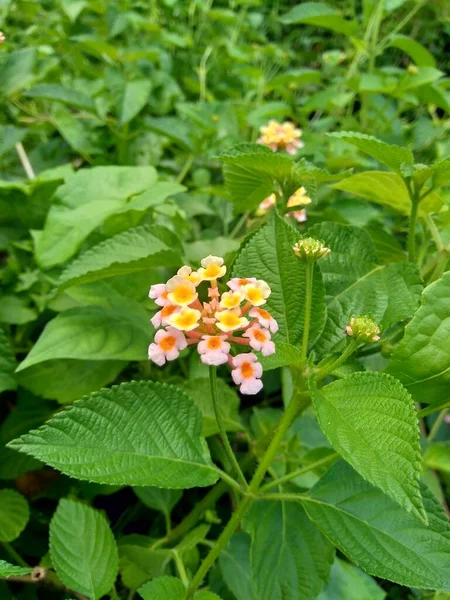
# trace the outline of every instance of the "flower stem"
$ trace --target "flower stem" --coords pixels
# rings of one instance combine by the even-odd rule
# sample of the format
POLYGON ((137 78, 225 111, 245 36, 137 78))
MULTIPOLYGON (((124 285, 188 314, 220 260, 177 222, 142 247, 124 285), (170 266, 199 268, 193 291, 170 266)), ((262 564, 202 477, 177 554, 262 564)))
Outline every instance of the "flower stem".
POLYGON ((225 427, 222 418, 218 401, 217 390, 217 372, 215 366, 210 366, 209 369, 210 385, 213 405, 216 418, 220 433, 226 452, 243 487, 245 490, 247 487, 247 482, 229 442, 225 427))
POLYGON ((341 355, 329 366, 323 369, 324 370, 319 369, 317 373, 316 380, 317 382, 323 379, 331 373, 338 367, 346 361, 350 356, 356 350, 360 344, 355 339, 351 339, 349 343, 341 355))
POLYGON ((301 352, 301 360, 303 364, 306 360, 308 345, 311 317, 312 295, 313 282, 314 266, 314 262, 306 262, 306 270, 305 274, 306 278, 306 290, 304 319, 304 323, 301 352))

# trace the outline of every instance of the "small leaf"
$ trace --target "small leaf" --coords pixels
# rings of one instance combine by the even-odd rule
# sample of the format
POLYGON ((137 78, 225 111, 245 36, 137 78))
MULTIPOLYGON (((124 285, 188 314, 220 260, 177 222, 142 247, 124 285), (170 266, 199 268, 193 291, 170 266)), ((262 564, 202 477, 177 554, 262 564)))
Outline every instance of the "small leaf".
POLYGON ((201 413, 194 403, 179 388, 148 381, 134 381, 92 394, 63 412, 57 413, 48 423, 8 444, 12 448, 33 456, 75 478, 113 485, 153 485, 166 488, 184 488, 213 485, 218 477, 217 471, 211 461, 205 441, 201 437, 201 413))
POLYGON ((169 553, 165 550, 159 549, 153 550, 151 546, 154 540, 144 536, 134 534, 120 538, 118 543, 120 576, 125 586, 131 589, 137 589, 150 579, 163 575, 172 559, 169 553))
POLYGON ((335 450, 371 483, 377 486, 406 509, 423 518, 425 514, 419 487, 421 464, 418 421, 413 399, 398 381, 384 374, 365 372, 353 374, 342 380, 336 381, 320 389, 312 389, 312 397, 319 424, 335 450))
POLYGON ((184 600, 186 592, 186 590, 181 580, 174 577, 166 576, 156 578, 142 586, 138 591, 143 600, 184 600))
POLYGON ((120 113, 119 125, 123 125, 132 120, 144 108, 148 101, 152 87, 151 80, 143 79, 126 83, 120 113))
POLYGON ((18 566, 13 565, 3 560, 0 560, 0 578, 6 578, 10 577, 23 576, 31 573, 32 569, 30 568, 18 566))
POLYGON ((29 520, 29 506, 27 500, 20 494, 14 490, 10 489, 2 489, 0 492, 0 541, 5 542, 10 542, 19 537, 29 520))
POLYGON ((144 505, 154 510, 161 512, 165 514, 169 514, 182 497, 184 491, 173 489, 165 489, 149 486, 145 486, 141 487, 136 487, 132 489, 144 505))
POLYGON ((61 499, 50 524, 50 552, 52 563, 60 580, 69 588, 85 595, 92 600, 98 600, 112 588, 118 573, 118 554, 115 540, 105 516, 99 511, 79 502, 67 499, 61 499))
POLYGON ((285 24, 306 24, 324 28, 348 35, 354 35, 358 29, 358 24, 354 21, 346 20, 335 10, 324 3, 318 2, 303 2, 293 8, 287 13, 281 17, 281 22, 285 24))
POLYGON ((96 112, 94 100, 85 93, 56 84, 39 84, 24 93, 24 96, 35 98, 61 102, 64 104, 94 113, 96 112))

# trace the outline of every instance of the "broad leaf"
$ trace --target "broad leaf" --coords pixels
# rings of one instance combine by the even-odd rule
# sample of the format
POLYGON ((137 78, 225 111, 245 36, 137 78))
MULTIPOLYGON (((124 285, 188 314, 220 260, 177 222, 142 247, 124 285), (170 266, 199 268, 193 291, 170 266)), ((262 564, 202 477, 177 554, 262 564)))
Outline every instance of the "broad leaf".
POLYGON ((386 593, 382 588, 378 586, 374 579, 352 564, 337 558, 332 566, 330 579, 326 584, 322 593, 318 596, 317 600, 384 600, 386 593))
POLYGON ((126 383, 96 393, 76 403, 66 411, 58 413, 47 424, 11 442, 8 446, 37 458, 70 476, 100 483, 123 485, 153 485, 166 488, 183 488, 212 485, 218 478, 217 472, 210 459, 205 441, 201 437, 201 413, 194 403, 179 388, 148 381, 126 383))
POLYGON ((397 34, 391 37, 389 44, 389 46, 397 48, 403 51, 411 57, 418 67, 436 67, 436 62, 432 54, 421 44, 409 36, 397 34))
POLYGON ((326 4, 321 2, 302 2, 280 18, 283 24, 306 24, 324 28, 348 35, 353 35, 358 31, 358 26, 357 22, 344 19, 338 12, 326 4))
POLYGON ((118 573, 118 554, 115 540, 105 516, 99 511, 79 502, 62 498, 50 524, 50 552, 52 563, 60 580, 70 589, 77 591, 92 600, 98 600, 112 588, 118 573))
POLYGON ((0 326, 0 393, 7 390, 16 390, 17 384, 14 375, 16 364, 15 356, 14 355, 8 339, 3 329, 0 326))
POLYGON ((221 552, 219 559, 219 564, 221 573, 226 584, 237 600, 259 600, 252 576, 250 560, 251 542, 250 536, 244 532, 238 532, 232 537, 226 549, 221 552))
POLYGON ((20 494, 14 490, 10 489, 2 489, 0 492, 0 542, 9 542, 15 540, 21 533, 25 527, 29 519, 29 506, 27 500, 20 494))
POLYGON ((144 107, 148 102, 152 86, 150 79, 143 79, 126 83, 122 101, 119 120, 119 124, 122 125, 132 120, 144 107))
POLYGON ((29 97, 54 101, 58 102, 94 113, 96 112, 95 103, 93 99, 85 93, 56 84, 40 84, 23 93, 24 95, 29 97))
POLYGON ((2 63, 0 67, 0 71, 1 91, 2 95, 9 97, 15 94, 19 91, 24 88, 32 82, 34 78, 33 72, 35 67, 37 56, 37 52, 36 48, 29 47, 16 50, 10 53, 2 63))
POLYGON ((313 388, 312 397, 319 424, 335 450, 364 477, 373 484, 377 486, 406 509, 425 519, 425 515, 420 490, 420 466, 421 460, 418 421, 413 399, 398 381, 391 377, 380 373, 363 372, 353 374, 342 380, 336 381, 319 390, 313 388))
POLYGON ((9 563, 3 560, 0 560, 0 578, 4 578, 20 576, 26 575, 31 573, 33 569, 26 567, 16 566, 9 563))
POLYGON ((183 494, 182 490, 170 489, 164 489, 156 487, 147 486, 145 487, 135 487, 133 490, 142 503, 153 510, 161 512, 164 514, 169 515, 173 508, 180 500, 183 494))
POLYGON ((131 589, 137 589, 149 580, 165 574, 169 564, 172 559, 170 554, 164 549, 152 549, 151 547, 154 542, 151 538, 135 534, 122 537, 118 540, 119 559, 119 567, 121 578, 125 586, 131 589))
MULTIPOLYGON (((244 241, 234 263, 232 277, 254 277, 265 280, 271 288, 272 292, 264 308, 270 312, 279 324, 279 332, 277 336, 279 340, 293 344, 299 341, 303 330, 305 295, 305 263, 299 260, 294 254, 292 248, 299 236, 295 230, 274 212, 270 221, 244 241)), ((324 289, 320 270, 316 267, 314 273, 310 344, 316 339, 323 328, 325 316, 325 306, 324 289)))
POLYGON ((175 577, 165 576, 156 578, 142 586, 138 591, 139 594, 143 600, 184 600, 186 593, 186 589, 181 581, 175 577))
POLYGON ((422 295, 421 306, 405 329, 405 335, 392 354, 391 361, 386 370, 400 380, 417 400, 427 403, 436 403, 444 400, 449 396, 450 371, 450 271, 439 280, 426 287, 422 295))
POLYGON ((340 550, 369 574, 396 582, 405 586, 450 591, 450 526, 443 510, 426 487, 421 488, 429 523, 425 525, 421 519, 406 511, 359 475, 345 461, 339 461, 302 499, 309 517, 340 550))
POLYGON ((302 506, 297 503, 258 501, 252 507, 244 522, 244 527, 252 535, 251 556, 251 568, 257 591, 257 600, 311 600, 315 599, 329 576, 331 566, 334 556, 334 548, 308 519, 302 506))

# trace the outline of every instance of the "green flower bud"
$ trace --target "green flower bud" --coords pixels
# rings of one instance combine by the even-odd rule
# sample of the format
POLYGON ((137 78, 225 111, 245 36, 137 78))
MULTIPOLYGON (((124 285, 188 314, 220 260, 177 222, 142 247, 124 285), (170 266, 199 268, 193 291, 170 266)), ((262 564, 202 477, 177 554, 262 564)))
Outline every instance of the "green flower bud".
POLYGON ((293 247, 293 250, 296 256, 303 260, 310 262, 316 261, 324 257, 329 254, 331 250, 322 243, 321 241, 311 237, 300 239, 293 247))
POLYGON ((345 330, 346 334, 352 337, 359 343, 370 343, 378 341, 380 338, 380 330, 377 324, 371 317, 365 316, 360 316, 358 317, 352 317, 345 330))

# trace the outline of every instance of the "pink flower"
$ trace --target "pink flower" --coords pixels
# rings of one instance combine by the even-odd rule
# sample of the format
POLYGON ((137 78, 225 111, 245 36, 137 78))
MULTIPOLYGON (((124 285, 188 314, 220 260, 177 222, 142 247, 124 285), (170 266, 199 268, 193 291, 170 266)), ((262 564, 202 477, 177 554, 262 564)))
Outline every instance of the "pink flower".
POLYGON ((263 328, 269 329, 271 333, 276 333, 278 330, 278 324, 277 322, 268 311, 259 307, 255 307, 250 311, 249 316, 256 319, 263 328))
POLYGON ((214 336, 204 335, 198 345, 198 351, 200 355, 201 361, 205 364, 218 366, 219 365, 224 364, 228 361, 228 357, 230 350, 230 344, 226 342, 227 336, 214 336))
POLYGON ((258 362, 255 354, 251 353, 244 353, 237 356, 232 359, 233 369, 231 373, 233 381, 236 385, 240 385, 240 393, 248 395, 253 395, 258 393, 262 389, 263 385, 260 379, 262 375, 262 365, 258 362))
POLYGON ((161 325, 165 326, 169 324, 169 318, 175 311, 179 310, 177 306, 169 304, 167 304, 151 318, 150 322, 151 322, 155 329, 159 328, 161 325))
POLYGON ((227 282, 227 286, 233 291, 241 291, 243 287, 244 286, 250 283, 256 283, 257 279, 255 278, 233 278, 227 282))
POLYGON ((160 330, 155 334, 154 343, 150 344, 148 351, 148 358, 160 366, 164 365, 166 361, 175 360, 179 355, 180 351, 187 347, 187 342, 182 332, 170 327, 165 330, 160 330))
POLYGON ((166 284, 156 284, 151 286, 149 293, 149 298, 154 299, 156 304, 160 306, 166 306, 169 302, 167 295, 168 292, 166 288, 166 284))
POLYGON ((242 336, 250 339, 250 346, 257 351, 261 351, 263 356, 267 356, 275 353, 275 345, 271 340, 271 336, 269 331, 265 329, 262 329, 259 323, 256 323, 246 330, 246 331, 242 336))
POLYGON ((287 213, 287 216, 293 218, 298 222, 301 223, 306 221, 307 219, 307 215, 306 210, 303 209, 298 211, 294 211, 287 213))

